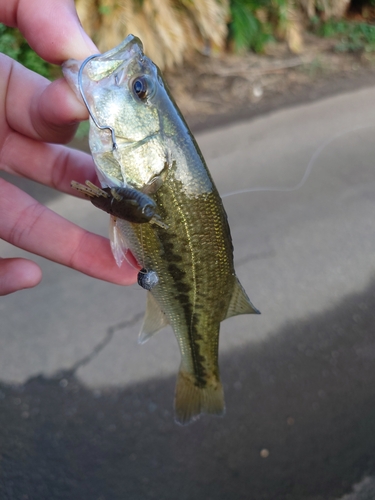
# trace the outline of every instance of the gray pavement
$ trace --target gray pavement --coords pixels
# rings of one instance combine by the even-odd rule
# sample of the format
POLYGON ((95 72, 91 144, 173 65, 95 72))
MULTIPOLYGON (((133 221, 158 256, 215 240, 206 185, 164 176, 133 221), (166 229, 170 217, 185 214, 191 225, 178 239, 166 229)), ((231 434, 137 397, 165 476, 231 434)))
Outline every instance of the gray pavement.
MULTIPOLYGON (((312 500, 375 500, 375 177, 374 173, 375 87, 276 112, 196 135, 221 194, 242 188, 273 187, 287 188, 300 182, 311 156, 329 138, 333 139, 319 156, 305 185, 294 192, 255 192, 224 197, 233 235, 237 274, 262 315, 231 318, 221 325, 220 363, 228 411, 223 419, 205 417, 185 429, 173 423, 173 391, 180 357, 172 331, 166 328, 141 347, 137 342, 146 294, 137 286, 125 288, 97 281, 36 257, 45 278, 37 288, 0 298, 0 499, 58 500, 189 499, 312 500)), ((86 202, 37 188, 26 183, 25 187, 61 215, 93 231, 107 234, 107 216, 86 202)), ((1 257, 26 254, 0 241, 1 257)))

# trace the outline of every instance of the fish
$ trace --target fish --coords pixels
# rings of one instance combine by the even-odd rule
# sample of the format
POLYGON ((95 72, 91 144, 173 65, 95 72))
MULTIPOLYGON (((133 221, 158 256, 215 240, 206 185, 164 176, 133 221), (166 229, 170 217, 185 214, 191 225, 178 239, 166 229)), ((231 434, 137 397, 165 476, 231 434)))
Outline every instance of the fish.
POLYGON ((88 182, 84 185, 73 182, 73 186, 88 196, 94 205, 110 214, 110 236, 113 254, 119 266, 130 249, 141 269, 138 281, 147 291, 146 311, 138 340, 143 343, 167 325, 171 325, 179 346, 181 361, 176 384, 174 404, 176 422, 185 425, 195 420, 202 414, 223 415, 225 411, 224 395, 219 370, 218 356, 220 323, 227 318, 241 314, 259 314, 236 276, 233 260, 233 248, 228 219, 222 201, 197 143, 175 102, 159 69, 145 54, 140 39, 129 34, 120 45, 102 54, 83 61, 69 60, 63 64, 64 75, 79 97, 83 99, 90 113, 89 143, 101 189, 88 182))

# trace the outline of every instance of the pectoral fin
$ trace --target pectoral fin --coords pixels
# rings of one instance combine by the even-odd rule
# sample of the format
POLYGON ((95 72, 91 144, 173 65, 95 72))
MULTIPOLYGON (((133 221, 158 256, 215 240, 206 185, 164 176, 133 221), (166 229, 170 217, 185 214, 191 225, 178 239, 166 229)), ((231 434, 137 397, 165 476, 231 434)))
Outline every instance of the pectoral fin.
POLYGON ((145 343, 150 337, 169 324, 168 320, 166 316, 161 310, 159 305, 153 296, 149 291, 147 294, 147 301, 146 310, 143 322, 139 336, 138 341, 141 344, 145 343))
POLYGON ((242 314, 260 314, 260 311, 254 307, 237 277, 236 278, 235 285, 233 291, 230 303, 228 309, 227 314, 225 319, 234 316, 242 314))

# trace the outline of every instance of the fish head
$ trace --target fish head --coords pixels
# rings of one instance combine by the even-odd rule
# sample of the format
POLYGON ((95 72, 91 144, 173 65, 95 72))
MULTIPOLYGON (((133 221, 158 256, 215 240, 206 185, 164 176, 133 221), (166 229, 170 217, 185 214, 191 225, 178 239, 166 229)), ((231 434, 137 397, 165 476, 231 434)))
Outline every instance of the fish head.
POLYGON ((70 60, 64 63, 63 68, 64 75, 80 99, 84 99, 90 114, 90 147, 97 169, 98 176, 103 187, 123 186, 129 184, 138 189, 142 189, 146 185, 151 183, 165 167, 166 155, 162 133, 162 124, 159 101, 164 99, 165 89, 163 80, 157 67, 144 53, 142 42, 135 36, 129 35, 121 44, 109 51, 85 61, 70 60), (80 70, 82 63, 84 67, 80 70))

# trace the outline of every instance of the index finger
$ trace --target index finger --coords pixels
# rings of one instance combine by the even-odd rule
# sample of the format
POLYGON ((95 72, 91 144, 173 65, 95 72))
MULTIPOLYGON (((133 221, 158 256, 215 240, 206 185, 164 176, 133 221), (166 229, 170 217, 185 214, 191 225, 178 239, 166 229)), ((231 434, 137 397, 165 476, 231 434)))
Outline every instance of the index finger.
POLYGON ((108 240, 85 230, 58 215, 39 203, 28 195, 0 178, 0 190, 2 194, 0 198, 0 211, 3 215, 0 221, 0 237, 6 241, 18 247, 96 278, 122 285, 128 285, 135 282, 138 271, 136 262, 130 263, 131 256, 119 269, 113 257, 108 240))

